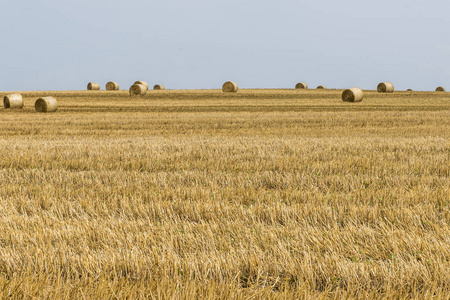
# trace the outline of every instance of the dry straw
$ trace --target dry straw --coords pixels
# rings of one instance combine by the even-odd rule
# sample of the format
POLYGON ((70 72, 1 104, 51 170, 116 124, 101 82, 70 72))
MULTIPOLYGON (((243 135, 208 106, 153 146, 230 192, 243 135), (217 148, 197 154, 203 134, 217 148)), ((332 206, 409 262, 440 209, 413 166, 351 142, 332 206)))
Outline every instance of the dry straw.
POLYGON ((342 100, 346 102, 361 102, 363 98, 364 95, 362 90, 359 88, 350 88, 352 89, 347 89, 343 91, 342 96, 342 100))
POLYGON ((100 90, 100 85, 97 83, 89 82, 87 86, 87 90, 100 90))
POLYGON ((148 89, 148 87, 142 84, 133 84, 129 89, 130 96, 132 96, 145 95, 148 89))
POLYGON ((165 90, 165 86, 163 85, 155 84, 157 85, 154 85, 153 89, 156 90, 165 90))
POLYGON ((119 84, 117 82, 113 82, 111 81, 107 83, 106 86, 106 90, 114 91, 115 90, 119 90, 119 84))
POLYGON ((297 83, 295 87, 295 89, 308 89, 308 85, 306 83, 302 82, 298 83, 297 83))
POLYGON ((11 94, 9 95, 5 95, 3 101, 5 110, 6 109, 10 108, 13 109, 22 109, 24 106, 24 102, 21 94, 11 94))
POLYGON ((238 90, 238 86, 235 82, 229 81, 228 81, 223 84, 222 89, 223 92, 237 92, 238 90))
POLYGON ((316 88, 319 89, 325 89, 327 88, 323 85, 320 85, 316 88))
POLYGON ((377 87, 377 91, 380 93, 393 93, 394 91, 394 87, 392 83, 390 82, 381 82, 383 83, 379 83, 377 87))
POLYGON ((146 87, 148 91, 149 86, 147 82, 143 81, 137 81, 133 83, 136 84, 140 84, 146 86, 146 87))
POLYGON ((55 112, 57 109, 57 100, 53 97, 49 97, 51 96, 47 97, 42 97, 37 99, 35 103, 35 108, 36 112, 55 112))
POLYGON ((440 86, 436 88, 436 92, 437 91, 445 92, 446 91, 444 87, 440 86))

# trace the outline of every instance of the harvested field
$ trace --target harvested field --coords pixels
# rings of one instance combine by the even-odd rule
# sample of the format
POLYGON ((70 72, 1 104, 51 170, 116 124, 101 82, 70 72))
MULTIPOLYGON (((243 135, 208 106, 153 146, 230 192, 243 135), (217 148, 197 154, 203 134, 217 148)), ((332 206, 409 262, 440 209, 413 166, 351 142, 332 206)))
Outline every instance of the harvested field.
POLYGON ((430 92, 398 92, 384 94, 365 90, 363 103, 348 103, 341 100, 342 90, 241 90, 237 93, 224 93, 218 90, 172 90, 130 98, 128 91, 100 91, 20 92, 26 103, 33 103, 36 98, 50 95, 58 99, 58 110, 51 114, 38 114, 31 104, 20 110, 0 110, 0 151, 5 154, 0 161, 0 298, 110 298, 213 299, 367 298, 382 297, 400 298, 447 297, 450 289, 450 94, 430 92))

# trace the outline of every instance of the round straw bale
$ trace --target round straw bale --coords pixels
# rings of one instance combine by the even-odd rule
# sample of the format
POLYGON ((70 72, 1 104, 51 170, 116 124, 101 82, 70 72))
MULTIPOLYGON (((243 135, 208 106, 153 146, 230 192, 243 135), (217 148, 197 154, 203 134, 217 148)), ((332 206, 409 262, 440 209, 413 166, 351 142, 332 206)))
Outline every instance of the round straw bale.
POLYGON ((436 88, 436 92, 437 91, 445 92, 446 91, 444 87, 440 86, 436 88))
POLYGON ((238 86, 235 82, 231 81, 228 81, 223 84, 222 89, 223 92, 237 92, 238 90, 238 86))
POLYGON ((323 85, 320 85, 316 88, 319 89, 325 89, 327 88, 323 85))
POLYGON ((363 98, 363 91, 359 88, 350 88, 352 89, 347 89, 343 91, 342 96, 342 100, 346 102, 361 102, 363 98))
POLYGON ((106 90, 114 91, 115 90, 119 90, 119 84, 117 82, 113 82, 111 81, 107 83, 106 86, 106 90))
POLYGON ((100 85, 97 83, 89 82, 87 86, 87 90, 100 90, 100 85))
POLYGON ((390 82, 381 82, 383 83, 379 83, 377 87, 377 91, 380 93, 393 93, 394 91, 394 87, 392 83, 390 82))
POLYGON ((149 86, 147 82, 143 81, 137 81, 133 83, 136 84, 140 84, 146 86, 146 87, 148 91, 149 86))
POLYGON ((139 84, 133 84, 130 88, 129 90, 130 96, 145 95, 148 89, 145 85, 139 84))
POLYGON ((18 94, 9 94, 11 95, 5 95, 3 101, 5 110, 6 109, 8 108, 15 109, 13 108, 22 109, 24 105, 24 101, 23 100, 22 95, 18 94))
POLYGON ((42 97, 37 99, 35 103, 35 108, 36 112, 55 112, 57 109, 57 100, 53 97, 49 97, 51 96, 47 97, 42 97))
POLYGON ((165 90, 165 86, 164 85, 160 85, 158 84, 154 86, 153 89, 156 90, 165 90))
POLYGON ((302 82, 298 83, 297 83, 295 87, 295 89, 308 89, 308 85, 306 83, 302 82))

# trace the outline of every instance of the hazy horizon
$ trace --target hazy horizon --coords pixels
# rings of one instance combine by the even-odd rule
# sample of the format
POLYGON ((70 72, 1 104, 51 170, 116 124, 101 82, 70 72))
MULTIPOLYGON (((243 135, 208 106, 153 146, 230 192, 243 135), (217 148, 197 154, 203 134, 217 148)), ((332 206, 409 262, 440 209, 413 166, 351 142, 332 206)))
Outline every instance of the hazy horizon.
POLYGON ((450 8, 450 4, 443 1, 380 1, 371 3, 358 1, 285 1, 275 4, 268 1, 242 1, 232 0, 225 2, 198 0, 188 2, 176 1, 83 1, 45 1, 19 1, 3 3, 4 44, 1 48, 3 75, 0 81, 0 91, 40 90, 83 90, 90 81, 100 83, 103 90, 107 81, 117 81, 122 89, 127 89, 136 80, 146 80, 150 85, 163 84, 169 89, 197 89, 220 88, 224 81, 232 80, 238 83, 240 88, 293 88, 296 82, 304 81, 312 88, 322 84, 330 88, 346 88, 356 86, 365 89, 374 89, 380 81, 392 81, 396 89, 433 90, 439 85, 450 87, 450 72, 447 67, 450 62, 450 41, 444 40, 450 24, 446 12, 450 8))

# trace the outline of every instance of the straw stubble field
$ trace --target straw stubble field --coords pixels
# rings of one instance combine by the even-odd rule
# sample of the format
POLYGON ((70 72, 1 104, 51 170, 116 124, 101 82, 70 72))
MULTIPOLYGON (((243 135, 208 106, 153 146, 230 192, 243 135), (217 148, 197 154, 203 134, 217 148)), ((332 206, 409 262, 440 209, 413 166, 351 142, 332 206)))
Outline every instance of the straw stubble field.
POLYGON ((0 120, 0 297, 81 298, 226 299, 276 299, 328 297, 446 297, 450 291, 450 153, 450 95, 445 93, 397 92, 390 94, 366 93, 362 103, 343 103, 338 90, 241 90, 235 94, 225 94, 218 90, 196 91, 151 91, 142 97, 128 97, 128 91, 24 92, 25 108, 21 110, 2 110, 0 120), (35 98, 51 94, 59 100, 57 113, 39 114, 32 108, 35 98))

